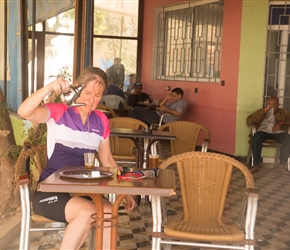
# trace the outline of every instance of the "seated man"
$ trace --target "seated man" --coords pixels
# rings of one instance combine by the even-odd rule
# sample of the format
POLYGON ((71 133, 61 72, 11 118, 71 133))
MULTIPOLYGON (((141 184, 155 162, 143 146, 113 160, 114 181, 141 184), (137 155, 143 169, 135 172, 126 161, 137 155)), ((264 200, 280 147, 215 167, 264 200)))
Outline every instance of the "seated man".
POLYGON ((134 85, 136 82, 136 74, 130 74, 129 77, 129 83, 130 83, 127 88, 127 89, 124 93, 126 97, 126 98, 134 92, 134 85))
POLYGON ((269 139, 274 140, 281 144, 280 157, 280 163, 277 167, 277 172, 284 174, 290 174, 286 169, 286 167, 290 151, 290 136, 287 132, 287 128, 290 124, 290 112, 284 109, 279 108, 279 99, 274 96, 270 96, 267 101, 265 108, 258 110, 251 115, 250 119, 250 123, 256 123, 260 125, 253 137, 251 143, 254 161, 254 166, 250 168, 250 172, 257 172, 261 168, 260 163, 262 144, 265 140, 269 139))
POLYGON ((108 85, 109 85, 104 95, 117 95, 121 97, 125 100, 125 96, 123 91, 118 87, 117 86, 112 84, 113 82, 113 80, 109 75, 108 80, 108 85))
MULTIPOLYGON (((125 96, 122 90, 123 89, 121 89, 115 85, 112 84, 113 80, 109 75, 108 80, 108 87, 104 95, 105 96, 116 95, 120 97, 125 100, 125 96)), ((122 110, 125 109, 125 106, 120 102, 118 106, 118 109, 122 110)), ((108 105, 107 104, 109 103, 107 103, 102 100, 101 103, 106 104, 108 107, 109 106, 111 105, 108 105)), ((110 107, 113 108, 113 106, 110 107)))
POLYGON ((148 104, 152 102, 148 94, 143 92, 142 91, 142 84, 139 82, 138 82, 134 84, 134 90, 132 94, 128 96, 127 100, 127 104, 132 108, 136 107, 137 106, 145 108, 143 106, 137 103, 142 103, 147 101, 148 103, 148 104))
POLYGON ((154 123, 159 123, 159 122, 161 115, 166 114, 164 113, 172 114, 169 116, 165 116, 163 120, 164 123, 166 123, 174 121, 178 119, 178 118, 185 108, 187 104, 183 98, 183 90, 180 88, 174 88, 165 98, 160 104, 160 105, 155 112, 155 110, 146 109, 138 107, 135 107, 132 111, 130 115, 132 117, 140 120, 144 122, 149 126, 154 123), (172 102, 171 103, 167 103, 171 98, 172 102))

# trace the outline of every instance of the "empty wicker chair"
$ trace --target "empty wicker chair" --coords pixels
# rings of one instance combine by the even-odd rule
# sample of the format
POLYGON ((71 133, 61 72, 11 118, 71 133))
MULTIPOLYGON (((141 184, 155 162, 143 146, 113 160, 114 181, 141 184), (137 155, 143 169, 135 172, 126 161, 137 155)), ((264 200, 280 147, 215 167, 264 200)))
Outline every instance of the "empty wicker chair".
MULTIPOLYGON (((171 132, 176 136, 176 140, 170 140, 171 146, 171 154, 174 155, 195 150, 197 142, 199 136, 203 136, 203 139, 201 151, 206 152, 211 139, 210 131, 202 125, 194 122, 186 121, 177 121, 171 122, 163 125, 158 129, 162 131, 164 130, 171 132)), ((161 160, 165 160, 162 157, 161 160)), ((161 151, 161 148, 158 149, 161 151)))
POLYGON ((164 169, 174 164, 177 168, 179 178, 183 209, 183 219, 173 217, 166 224, 164 228, 164 234, 160 232, 157 233, 153 232, 153 237, 161 238, 161 244, 179 245, 183 245, 199 247, 231 249, 254 249, 254 231, 258 201, 258 191, 255 189, 253 176, 246 166, 234 159, 230 157, 220 154, 204 152, 189 152, 173 156, 160 165, 160 169, 164 169), (241 175, 245 178, 245 196, 243 200, 241 198, 241 213, 238 222, 235 224, 232 222, 225 223, 223 217, 226 197, 231 194, 228 191, 232 173, 234 169, 237 171, 241 171, 241 175))
MULTIPOLYGON (((133 151, 134 146, 134 142, 130 139, 126 138, 121 138, 117 136, 111 136, 110 138, 112 154, 114 158, 117 162, 136 162, 136 156, 133 151)), ((148 128, 148 126, 143 122, 139 120, 133 118, 127 117, 117 117, 109 119, 110 124, 110 128, 126 128, 135 129, 148 128)))

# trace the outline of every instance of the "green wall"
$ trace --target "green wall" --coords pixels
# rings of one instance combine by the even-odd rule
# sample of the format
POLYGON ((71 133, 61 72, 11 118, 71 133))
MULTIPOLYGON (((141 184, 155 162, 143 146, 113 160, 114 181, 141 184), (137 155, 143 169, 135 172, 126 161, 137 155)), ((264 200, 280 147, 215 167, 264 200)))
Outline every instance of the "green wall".
POLYGON ((265 56, 267 36, 268 5, 268 1, 253 1, 243 0, 242 22, 240 55, 238 85, 237 110, 236 142, 235 153, 236 156, 246 156, 249 147, 248 140, 248 136, 250 132, 250 128, 246 126, 246 117, 257 109, 262 107, 263 101, 264 73, 265 56))
POLYGON ((26 138, 27 132, 28 130, 31 126, 32 125, 30 121, 24 120, 20 118, 17 114, 11 113, 10 115, 10 119, 12 124, 15 140, 17 145, 23 145, 23 143, 26 138))

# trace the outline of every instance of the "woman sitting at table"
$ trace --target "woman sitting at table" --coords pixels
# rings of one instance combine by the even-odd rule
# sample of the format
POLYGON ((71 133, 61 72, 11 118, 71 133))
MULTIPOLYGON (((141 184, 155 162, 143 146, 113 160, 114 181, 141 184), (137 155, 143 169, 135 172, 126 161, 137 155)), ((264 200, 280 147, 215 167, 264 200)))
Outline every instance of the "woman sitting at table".
MULTIPOLYGON (((47 123, 47 149, 48 161, 47 166, 40 175, 39 183, 63 166, 84 166, 84 153, 89 151, 98 153, 102 166, 107 167, 118 167, 111 154, 109 137, 110 133, 108 119, 102 112, 95 110, 102 97, 107 87, 107 74, 102 70, 95 67, 87 67, 79 76, 74 85, 85 84, 85 85, 79 97, 76 101, 86 105, 75 107, 66 105, 62 103, 51 103, 40 105, 43 99, 52 91, 56 91, 69 88, 69 81, 59 78, 36 91, 21 104, 18 110, 18 114, 22 117, 36 123, 47 123)), ((72 196, 68 193, 52 193, 36 191, 33 198, 33 206, 35 212, 53 220, 60 221, 68 223, 60 249, 79 249, 83 244, 89 234, 93 220, 90 216, 96 212, 95 203, 88 197, 82 197, 72 196)), ((104 227, 103 249, 110 249, 110 228, 104 227)), ((125 208, 129 211, 133 210, 135 203, 133 197, 127 196, 124 204, 125 208)), ((112 205, 108 200, 104 198, 104 213, 111 213, 112 205)))
POLYGON ((153 102, 152 101, 147 93, 142 92, 142 84, 139 82, 138 82, 134 84, 134 90, 132 94, 128 96, 127 101, 128 106, 132 108, 136 107, 137 106, 145 108, 149 106, 146 106, 153 102))

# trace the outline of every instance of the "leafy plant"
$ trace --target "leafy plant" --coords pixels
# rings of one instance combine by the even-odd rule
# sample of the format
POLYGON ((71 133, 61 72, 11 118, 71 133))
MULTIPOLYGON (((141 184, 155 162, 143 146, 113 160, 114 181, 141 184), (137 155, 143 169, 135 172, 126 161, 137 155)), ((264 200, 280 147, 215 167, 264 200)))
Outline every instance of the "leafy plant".
MULTIPOLYGON (((30 127, 32 128, 28 129, 28 133, 26 141, 30 146, 34 146, 47 143, 46 142, 47 128, 45 123, 41 123, 36 127, 30 127)), ((13 159, 17 159, 22 149, 23 145, 12 145, 0 155, 0 160, 2 156, 3 157, 7 157, 13 159)))
POLYGON ((36 128, 32 127, 28 130, 28 135, 26 140, 31 146, 35 146, 40 144, 44 144, 46 143, 47 127, 45 123, 40 123, 42 124, 38 124, 38 125, 36 128))
POLYGON ((67 80, 71 82, 72 73, 71 75, 70 70, 70 69, 68 65, 65 66, 59 69, 59 71, 57 75, 51 75, 48 77, 53 77, 66 79, 67 80))
MULTIPOLYGON (((72 74, 70 73, 70 69, 68 65, 65 66, 59 69, 59 71, 57 75, 50 75, 49 77, 63 78, 64 79, 68 80, 70 83, 72 78, 72 74)), ((51 92, 46 100, 46 102, 62 103, 60 102, 62 102, 60 98, 60 91, 58 92, 51 92)))

